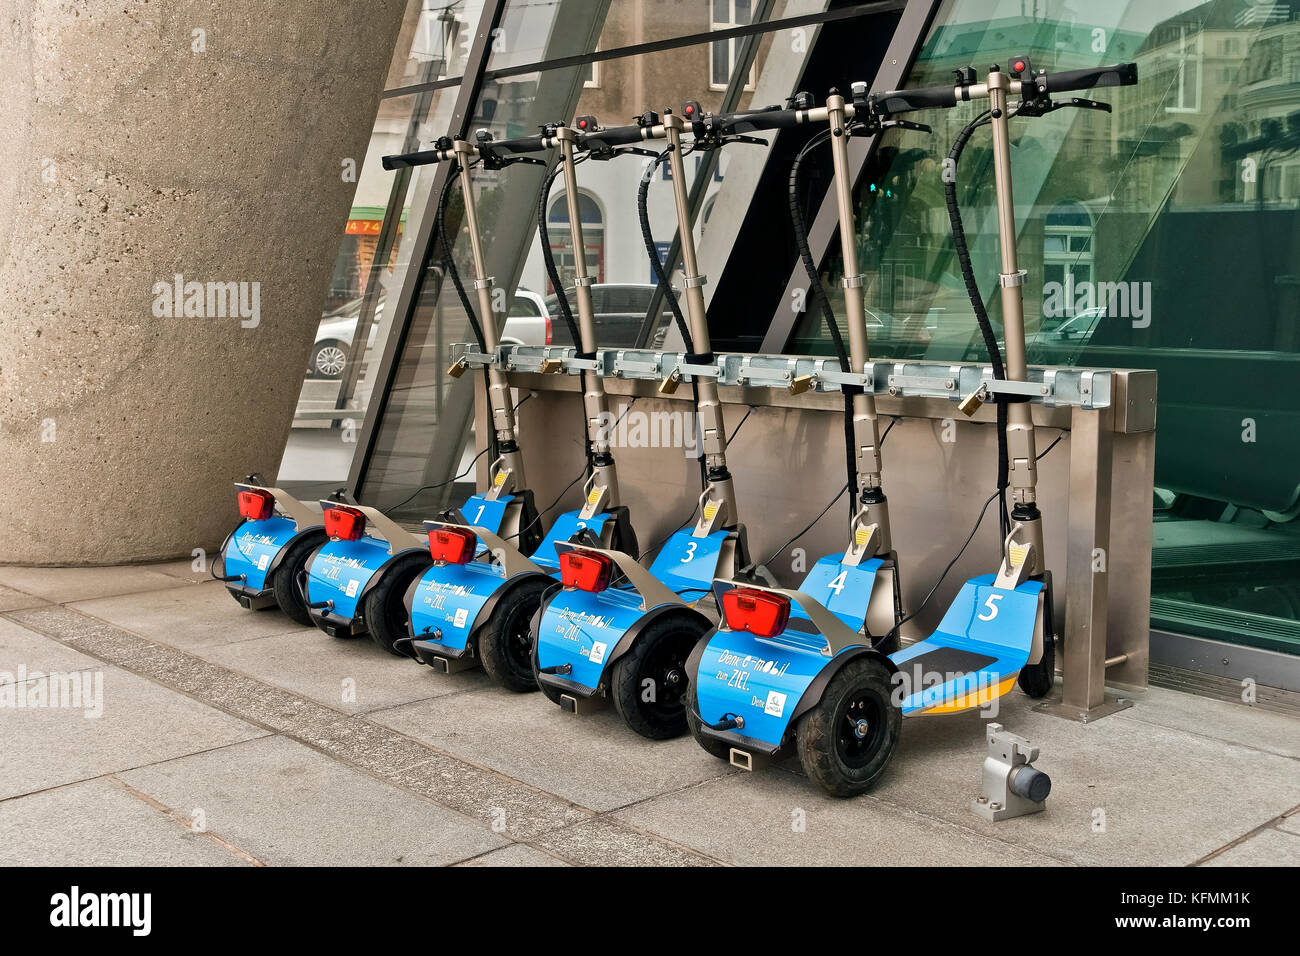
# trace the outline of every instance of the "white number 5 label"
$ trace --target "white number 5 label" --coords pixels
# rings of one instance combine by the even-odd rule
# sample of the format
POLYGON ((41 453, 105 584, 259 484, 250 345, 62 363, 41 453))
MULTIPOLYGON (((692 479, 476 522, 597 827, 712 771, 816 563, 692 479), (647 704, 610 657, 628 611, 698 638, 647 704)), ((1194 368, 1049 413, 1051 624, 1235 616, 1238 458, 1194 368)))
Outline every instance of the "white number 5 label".
POLYGON ((997 617, 999 609, 995 602, 1001 601, 1005 595, 997 594, 993 594, 989 596, 984 605, 988 614, 982 613, 978 615, 979 620, 984 621, 992 621, 997 617))

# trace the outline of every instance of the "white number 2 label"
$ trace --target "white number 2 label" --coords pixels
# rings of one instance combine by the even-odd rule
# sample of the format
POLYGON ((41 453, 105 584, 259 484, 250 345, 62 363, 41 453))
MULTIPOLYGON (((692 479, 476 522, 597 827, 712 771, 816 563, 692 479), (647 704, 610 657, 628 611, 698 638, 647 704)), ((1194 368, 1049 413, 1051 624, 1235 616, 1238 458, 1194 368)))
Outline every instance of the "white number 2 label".
POLYGON ((681 559, 681 563, 689 563, 695 556, 698 546, 698 542, 689 542, 687 545, 687 551, 685 556, 681 559))
POLYGON ((992 621, 997 617, 999 609, 995 602, 1001 601, 1004 595, 998 594, 993 594, 989 596, 984 605, 987 610, 987 614, 983 613, 978 615, 979 620, 984 621, 992 621))
POLYGON ((828 588, 834 591, 836 595, 841 594, 845 586, 846 581, 847 571, 842 571, 829 582, 828 588))

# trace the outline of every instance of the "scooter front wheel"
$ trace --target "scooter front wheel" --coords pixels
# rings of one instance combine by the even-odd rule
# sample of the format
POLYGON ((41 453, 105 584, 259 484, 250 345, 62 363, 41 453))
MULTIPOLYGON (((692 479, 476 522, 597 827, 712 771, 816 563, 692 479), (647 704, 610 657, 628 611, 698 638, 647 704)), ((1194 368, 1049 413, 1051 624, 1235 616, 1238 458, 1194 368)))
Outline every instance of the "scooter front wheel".
POLYGON ((290 546, 283 559, 271 577, 270 582, 276 602, 283 613, 297 623, 309 626, 313 623, 300 589, 298 580, 312 554, 329 539, 322 529, 306 532, 290 546))
POLYGON ((537 690, 538 685, 534 672, 533 632, 532 621, 540 605, 542 594, 553 581, 543 577, 528 577, 514 585, 500 598, 488 619, 479 630, 476 647, 484 669, 491 678, 509 690, 522 693, 537 690))
POLYGON ((379 580, 363 599, 362 614, 368 632, 376 644, 396 656, 411 657, 410 653, 398 648, 394 643, 400 638, 408 637, 409 612, 405 603, 405 595, 411 584, 432 562, 428 554, 421 551, 399 556, 389 567, 385 568, 379 580))
POLYGON ((890 671, 878 659, 863 657, 849 662, 829 682, 820 702, 800 719, 797 730, 797 748, 801 764, 806 774, 831 796, 846 797, 858 795, 870 789, 883 773, 898 743, 902 719, 900 710, 892 701, 890 671))
POLYGON ((1022 668, 1017 677, 1017 684, 1024 693, 1032 699, 1039 699, 1046 696, 1053 688, 1055 677, 1055 641, 1050 635, 1045 638, 1042 657, 1038 663, 1022 668))
POLYGON ((652 621, 636 638, 630 650, 614 664, 611 675, 611 694, 615 708, 632 730, 650 739, 665 739, 680 736, 688 732, 686 700, 687 691, 686 661, 695 645, 708 628, 703 621, 677 614, 669 614, 652 621))

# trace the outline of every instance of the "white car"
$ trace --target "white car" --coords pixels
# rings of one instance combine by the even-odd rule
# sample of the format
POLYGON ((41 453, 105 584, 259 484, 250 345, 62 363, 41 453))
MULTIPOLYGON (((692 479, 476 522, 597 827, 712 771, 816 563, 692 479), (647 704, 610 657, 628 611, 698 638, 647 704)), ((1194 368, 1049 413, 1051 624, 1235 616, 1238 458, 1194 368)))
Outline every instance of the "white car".
MULTIPOLYGON (((351 353, 362 302, 360 298, 348 302, 323 316, 319 325, 307 372, 309 378, 338 379, 343 376, 351 353)), ((513 297, 501 336, 501 343, 519 345, 549 345, 552 339, 552 324, 541 295, 526 289, 519 289, 513 297)), ((366 346, 367 351, 374 347, 383 314, 385 294, 381 293, 375 308, 375 319, 370 325, 366 346)))

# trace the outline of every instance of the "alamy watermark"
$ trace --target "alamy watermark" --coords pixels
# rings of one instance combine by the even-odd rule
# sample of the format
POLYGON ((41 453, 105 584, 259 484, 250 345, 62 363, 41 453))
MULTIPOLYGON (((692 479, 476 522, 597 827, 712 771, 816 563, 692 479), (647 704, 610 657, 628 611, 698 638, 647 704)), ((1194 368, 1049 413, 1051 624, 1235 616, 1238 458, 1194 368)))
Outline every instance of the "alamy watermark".
POLYGON ((623 404, 615 411, 602 412, 599 424, 601 437, 614 448, 682 448, 687 458, 695 457, 698 449, 698 432, 695 414, 691 411, 673 410, 651 410, 632 409, 628 404, 623 404))
POLYGON ((1103 308, 1103 314, 1110 318, 1126 318, 1131 320, 1133 328, 1140 329, 1150 327, 1151 321, 1152 282, 1106 282, 1076 281, 1072 274, 1067 274, 1064 282, 1051 281, 1044 285, 1043 314, 1045 318, 1067 319, 1103 308))
POLYGON ((26 666, 21 663, 15 672, 0 671, 0 709, 63 709, 82 710, 85 719, 97 719, 103 715, 103 688, 104 676, 102 671, 56 672, 27 671, 26 666))
POLYGON ((157 318, 179 318, 183 317, 206 318, 239 318, 242 328, 257 328, 260 324, 260 281, 208 281, 186 280, 183 274, 177 273, 171 281, 161 280, 153 284, 152 315, 157 318))

